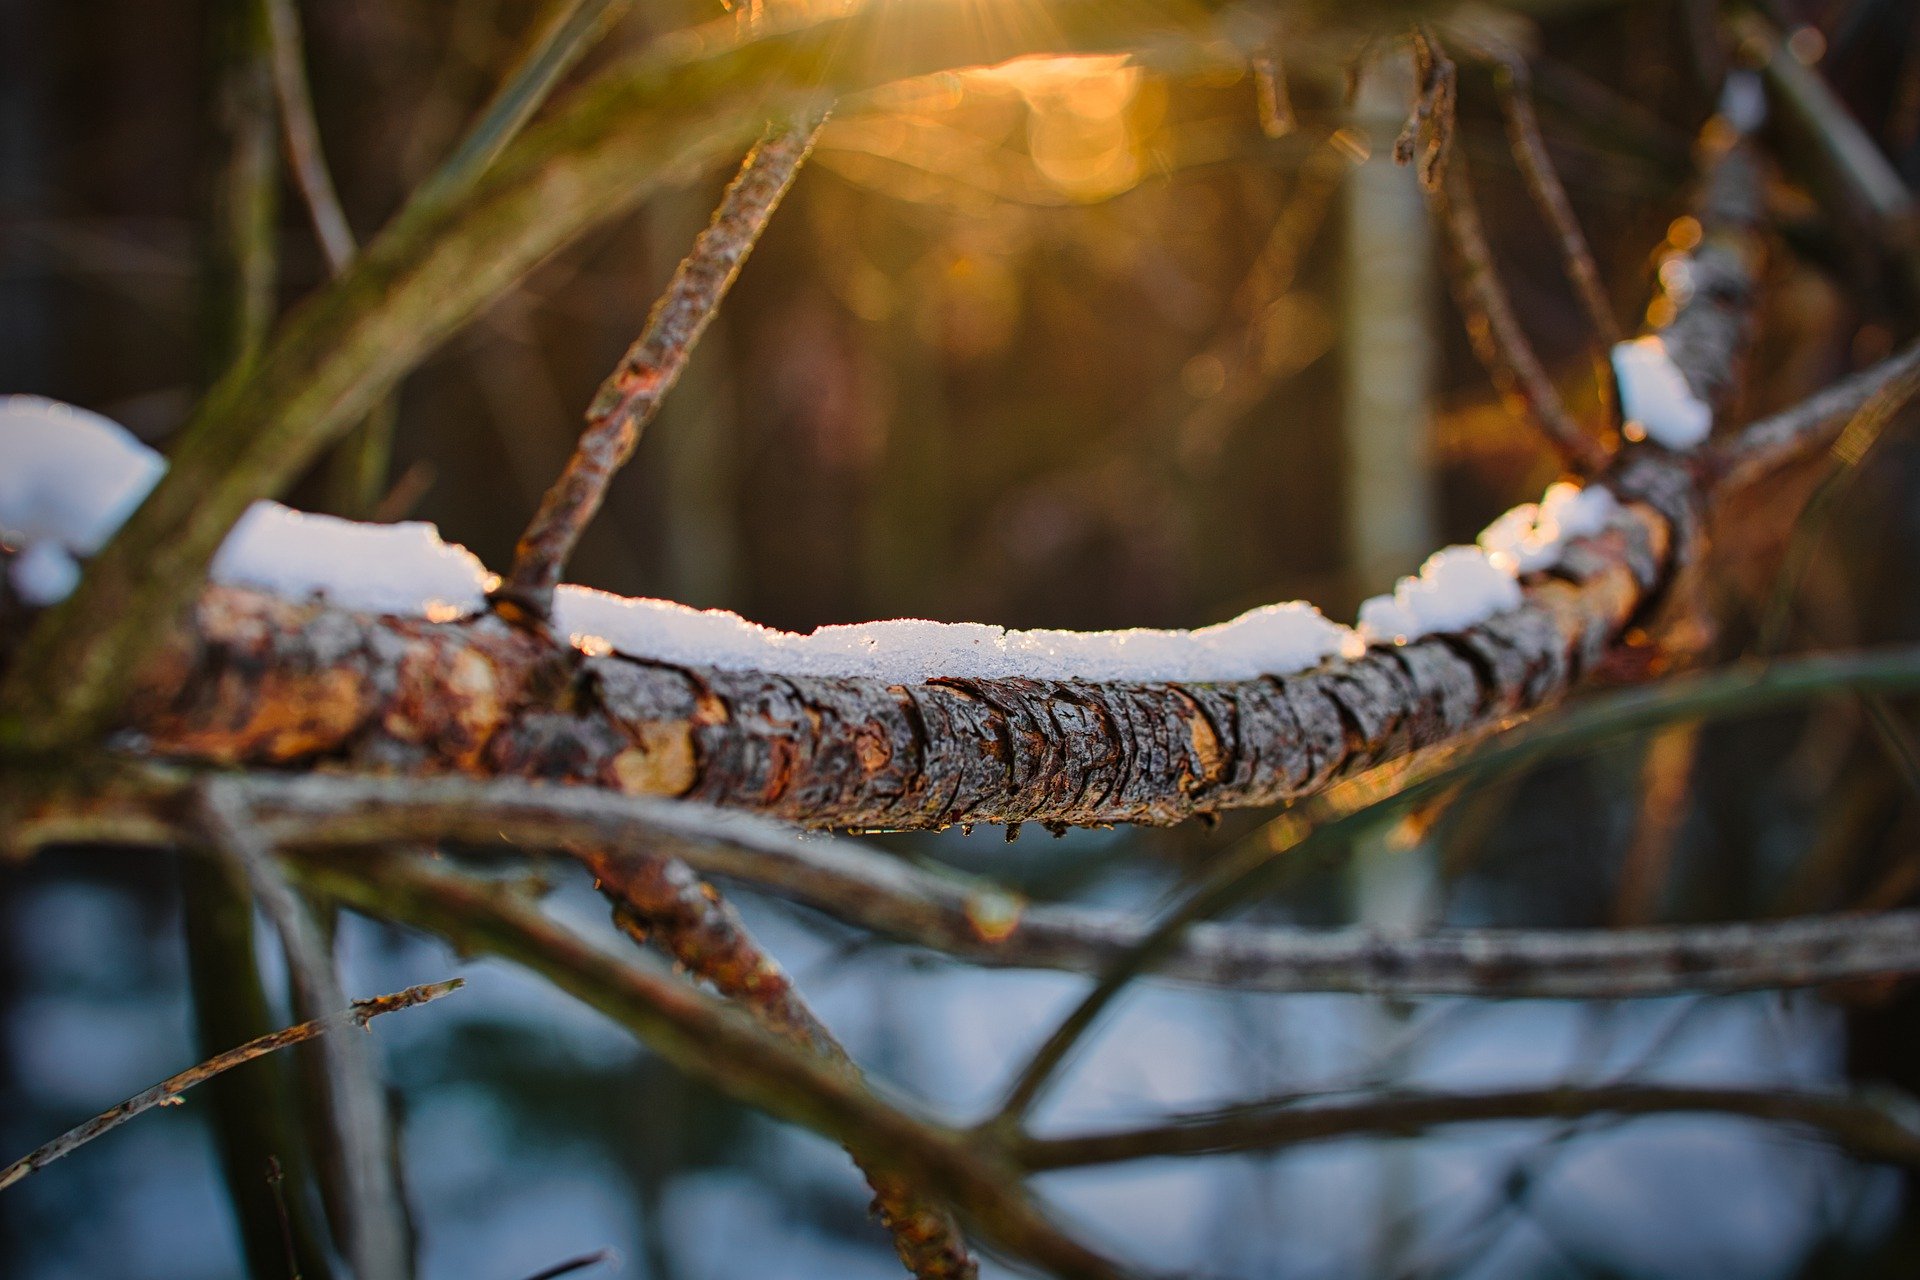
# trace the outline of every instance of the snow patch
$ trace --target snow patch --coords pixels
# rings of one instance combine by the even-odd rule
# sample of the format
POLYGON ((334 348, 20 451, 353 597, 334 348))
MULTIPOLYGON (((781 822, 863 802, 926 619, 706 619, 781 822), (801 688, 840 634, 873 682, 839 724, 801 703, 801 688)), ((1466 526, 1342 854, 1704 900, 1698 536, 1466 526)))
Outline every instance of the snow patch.
POLYGON ((1392 594, 1373 597, 1361 605, 1358 631, 1367 643, 1404 643, 1436 632, 1459 631, 1521 604, 1519 578, 1557 565, 1571 539, 1593 536, 1603 530, 1619 511, 1618 499, 1606 488, 1561 482, 1550 486, 1540 502, 1521 504, 1498 517, 1479 535, 1476 546, 1447 547, 1428 558, 1417 576, 1400 579, 1392 594))
POLYGON ((234 527, 214 560, 210 574, 215 582, 256 588, 289 598, 322 597, 340 607, 356 611, 424 617, 442 622, 484 609, 486 569, 467 548, 442 541, 436 526, 422 522, 373 524, 296 511, 273 501, 255 502, 234 527))
POLYGON ((1726 76, 1717 111, 1741 135, 1751 135, 1765 123, 1768 107, 1764 85, 1758 72, 1744 69, 1733 71, 1726 76))
POLYGON ((44 540, 29 544, 11 563, 9 577, 14 590, 22 602, 30 606, 45 607, 64 599, 78 585, 80 565, 70 552, 57 541, 44 540))
POLYGON ((80 408, 36 396, 12 395, 0 398, 0 514, 0 535, 19 545, 48 541, 80 556, 95 553, 147 495, 166 468, 166 461, 112 420, 80 408))
POLYGON ((1359 632, 1369 641, 1403 643, 1432 633, 1461 630, 1518 606, 1523 598, 1515 574, 1498 564, 1486 550, 1478 546, 1450 546, 1435 553, 1426 560, 1417 576, 1401 578, 1391 595, 1376 596, 1364 602, 1359 613, 1359 632))
MULTIPOLYGON (((905 684, 945 677, 1160 682, 1230 681, 1299 672, 1334 657, 1357 658, 1370 642, 1398 642, 1469 627, 1521 603, 1518 577, 1557 563, 1569 539, 1598 533, 1618 508, 1605 489, 1560 484, 1496 520, 1472 547, 1449 547, 1430 557, 1419 573, 1362 605, 1358 630, 1334 623, 1303 601, 1268 605, 1200 630, 1020 631, 992 625, 903 619, 824 627, 804 635, 760 626, 732 613, 563 585, 556 594, 554 628, 582 650, 674 664, 828 677, 867 677, 905 684)), ((21 549, 9 568, 13 590, 28 603, 46 606, 66 597, 79 579, 78 556, 97 550, 159 479, 165 460, 106 418, 33 396, 0 400, 0 534, 21 549)), ((491 577, 477 558, 424 522, 377 525, 294 511, 276 502, 258 502, 240 520, 213 561, 212 579, 293 598, 321 597, 346 609, 449 621, 484 610, 491 577)))
POLYGON ((1680 368, 1673 361, 1663 340, 1655 334, 1614 345, 1611 357, 1630 438, 1637 432, 1675 452, 1689 451, 1705 440, 1712 428, 1712 408, 1697 397, 1680 368))
POLYGON ((823 677, 866 677, 911 684, 935 678, 993 678, 1021 676, 1041 679, 1107 681, 1222 681, 1296 672, 1358 649, 1356 634, 1301 602, 1260 607, 1226 623, 1191 631, 1141 629, 1099 632, 1006 629, 995 625, 905 619, 820 627, 807 635, 766 628, 724 610, 698 610, 669 601, 624 598, 576 586, 561 586, 555 597, 555 627, 587 652, 611 650, 644 660, 823 677))
MULTIPOLYGON (((76 557, 96 553, 147 495, 167 468, 164 458, 107 417, 41 397, 17 395, 0 399, 0 537, 22 549, 10 565, 10 584, 25 603, 44 607, 70 595, 80 577, 76 557)), ((210 572, 215 581, 258 588, 293 598, 319 596, 348 609, 446 619, 484 609, 485 569, 469 551, 443 542, 431 524, 376 525, 296 512, 275 502, 259 502, 250 507, 220 548, 210 572)))
POLYGON ((1620 508, 1612 492, 1603 487, 1560 482, 1549 487, 1540 503, 1525 503, 1504 513, 1483 530, 1476 541, 1497 567, 1516 575, 1540 571, 1557 564, 1568 540, 1600 533, 1620 508))

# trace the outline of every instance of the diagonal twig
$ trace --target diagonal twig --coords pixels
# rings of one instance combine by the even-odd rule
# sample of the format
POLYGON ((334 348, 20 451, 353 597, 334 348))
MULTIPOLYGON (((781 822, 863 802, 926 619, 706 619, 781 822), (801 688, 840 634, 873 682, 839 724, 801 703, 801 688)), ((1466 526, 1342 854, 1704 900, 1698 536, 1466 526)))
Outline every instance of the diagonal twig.
MULTIPOLYGON (((1569 277, 1600 341, 1609 348, 1624 337, 1591 250, 1545 142, 1533 103, 1531 71, 1522 57, 1507 50, 1494 50, 1495 84, 1513 155, 1534 202, 1555 233, 1569 277)), ((1601 380, 1610 385, 1610 377, 1601 380)))
POLYGON ((287 1047, 348 1027, 364 1029, 374 1017, 428 1003, 464 986, 464 979, 455 979, 415 986, 393 994, 357 1000, 339 1012, 264 1035, 176 1074, 66 1132, 0 1170, 1 1191, 135 1117, 157 1107, 179 1105, 183 1092, 245 1063, 287 1047))
POLYGON ((1606 466, 1608 452, 1571 417, 1522 328, 1497 270, 1463 158, 1457 154, 1448 165, 1439 189, 1430 193, 1432 207, 1446 234, 1456 262, 1450 275, 1455 299, 1463 315, 1472 346, 1510 410, 1543 436, 1578 473, 1595 474, 1606 466))
POLYGON ((1036 1205, 999 1150, 969 1141, 956 1131, 924 1118, 787 1042, 738 1010, 660 968, 625 963, 499 887, 448 874, 411 860, 385 856, 363 859, 318 858, 297 863, 303 884, 358 911, 442 935, 459 947, 509 958, 628 1027, 670 1063, 746 1103, 870 1153, 884 1164, 904 1168, 965 1208, 970 1223, 988 1242, 1053 1274, 1090 1280, 1114 1280, 1126 1271, 1060 1231, 1036 1205))
POLYGON ((602 504, 612 478, 631 456, 641 435, 685 367, 692 352, 813 145, 820 120, 796 126, 771 128, 748 154, 713 215, 655 305, 643 331, 596 395, 575 451, 519 541, 512 570, 493 595, 494 603, 543 620, 550 614, 553 593, 572 550, 602 504))
POLYGON ((1444 230, 1453 253, 1452 289, 1474 350, 1509 408, 1545 438, 1578 474, 1597 474, 1607 463, 1608 452, 1572 419, 1519 322, 1497 270, 1493 251, 1487 239, 1463 157, 1452 146, 1456 69, 1431 32, 1416 30, 1413 43, 1415 70, 1422 89, 1407 124, 1396 144, 1396 159, 1404 164, 1418 160, 1422 183, 1435 217, 1444 230))
MULTIPOLYGON (((653 854, 620 855, 598 847, 579 855, 615 906, 615 922, 638 942, 655 944, 686 969, 744 1007, 772 1031, 817 1053, 858 1080, 857 1066, 795 988, 788 974, 748 931, 735 910, 680 859, 653 854)), ((920 1280, 971 1280, 978 1268, 950 1211, 917 1192, 911 1182, 889 1169, 855 1155, 875 1194, 875 1207, 893 1238, 902 1263, 920 1280)))
POLYGON ((304 63, 304 41, 294 0, 264 0, 271 45, 271 61, 275 93, 279 107, 283 141, 290 171, 305 205, 331 274, 338 275, 357 252, 357 242, 341 206, 322 147, 304 63))
POLYGON ((1614 383, 1608 351, 1624 337, 1597 264, 1545 142, 1533 102, 1531 70, 1523 57, 1509 50, 1492 47, 1495 89, 1506 125, 1511 151, 1535 205, 1551 227, 1558 242, 1566 274, 1585 310, 1600 345, 1594 356, 1597 388, 1605 421, 1615 420, 1614 383))

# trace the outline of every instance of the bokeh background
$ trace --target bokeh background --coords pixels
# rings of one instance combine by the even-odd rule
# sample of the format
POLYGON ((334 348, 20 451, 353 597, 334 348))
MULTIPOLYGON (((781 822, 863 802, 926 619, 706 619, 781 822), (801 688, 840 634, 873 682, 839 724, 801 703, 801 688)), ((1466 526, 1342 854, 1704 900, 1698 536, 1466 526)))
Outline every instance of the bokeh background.
MULTIPOLYGON (((1389 159, 1408 84, 1401 54, 1382 44, 1351 103, 1336 60, 1289 61, 1293 131, 1269 137, 1250 78, 1166 79, 1113 60, 1033 61, 888 90, 836 118, 571 568, 576 582, 734 610, 784 628, 899 616, 1071 628, 1205 625, 1269 600, 1310 598, 1336 617, 1557 477, 1555 462, 1498 404, 1466 341, 1416 181, 1389 159)), ((1050 1177, 1044 1189, 1085 1236, 1152 1269, 1211 1277, 1908 1275, 1920 1261, 1911 1181, 1792 1131, 1732 1118, 1506 1124, 1050 1177)), ((516 1279, 580 1251, 616 1249, 602 1273, 663 1279, 895 1275, 858 1178, 840 1151, 729 1104, 533 978, 347 917, 339 927, 349 989, 365 994, 463 972, 465 993, 376 1026, 399 1118, 422 1276, 516 1279)), ((1914 794, 1857 712, 1842 705, 1619 743, 1466 796, 1254 911, 1272 921, 1585 926, 1741 918, 1908 902, 1920 878, 1914 794)), ((0 386, 97 408, 161 447, 190 411, 207 361, 202 279, 210 163, 209 6, 181 0, 0 1, 0 386)), ((1806 993, 1595 1004, 1258 996, 1154 986, 1131 997, 1043 1114, 1043 1126, 1129 1119, 1274 1092, 1643 1080, 1765 1085, 1920 1084, 1914 997, 1891 983, 1806 993)), ((562 252, 411 375, 401 391, 389 513, 433 520, 496 568, 567 454, 583 410, 708 212, 726 175, 715 171, 562 252)), ((0 870, 0 1155, 10 1156, 200 1057, 173 860, 80 849, 0 870)), ((1721 67, 1705 2, 1555 4, 1537 25, 1486 19, 1532 52, 1541 120, 1624 325, 1638 325, 1663 254, 1684 248, 1693 133, 1713 109, 1721 67)), ((1920 463, 1900 420, 1799 519, 1813 468, 1727 515, 1705 570, 1669 603, 1663 637, 1674 663, 1919 637, 1920 463)), ((522 41, 534 7, 490 0, 334 0, 302 6, 318 121, 349 220, 368 238, 455 141, 522 41)), ((975 1116, 1084 986, 1067 976, 975 972, 742 892, 740 905, 862 1064, 948 1115, 975 1116)), ((245 1266, 200 1096, 92 1145, 0 1196, 0 1274, 29 1280, 233 1276, 245 1266)), ((1788 130, 1771 132, 1788 165, 1772 196, 1781 231, 1747 409, 1777 407, 1910 339, 1919 315, 1788 130)), ((1143 907, 1262 820, 1245 814, 1214 829, 877 837, 890 847, 1055 897, 1143 907)), ((1518 312, 1572 406, 1594 418, 1593 338, 1514 167, 1484 67, 1465 63, 1459 140, 1518 312)), ((1910 180, 1920 177, 1920 12, 1905 0, 1767 4, 1910 180)), ((276 222, 286 306, 326 274, 291 187, 276 222)), ((639 8, 577 76, 708 10, 681 2, 639 8)), ((609 929, 589 887, 554 866, 553 908, 596 933, 609 929)))

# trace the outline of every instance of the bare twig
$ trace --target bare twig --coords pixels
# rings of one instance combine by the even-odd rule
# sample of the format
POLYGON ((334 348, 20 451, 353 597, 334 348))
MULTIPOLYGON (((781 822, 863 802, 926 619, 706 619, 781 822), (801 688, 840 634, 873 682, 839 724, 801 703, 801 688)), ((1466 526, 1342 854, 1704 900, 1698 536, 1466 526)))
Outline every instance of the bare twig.
POLYGON ((457 197, 472 185, 528 122, 563 77, 631 7, 632 0, 549 0, 546 13, 533 24, 531 38, 460 143, 420 188, 415 198, 429 202, 443 202, 457 197))
POLYGON ((636 447, 639 437, 680 375, 692 351, 810 151, 820 124, 771 128, 750 152, 724 194, 708 228, 699 236, 650 314, 646 327, 597 394, 575 451, 518 543, 512 569, 494 595, 495 602, 543 620, 550 614, 553 593, 573 548, 603 502, 608 484, 636 447))
POLYGON ((1256 1103, 1133 1129, 1021 1141, 1016 1147, 1019 1162, 1034 1172, 1155 1157, 1194 1156, 1262 1150, 1320 1140, 1365 1135, 1403 1135, 1449 1124, 1520 1119, 1567 1119, 1602 1114, 1652 1115, 1679 1112, 1715 1113, 1802 1126, 1819 1132, 1864 1159, 1920 1166, 1920 1132, 1904 1113, 1912 1103, 1853 1096, 1769 1090, 1621 1084, 1578 1088, 1563 1087, 1479 1093, 1419 1093, 1340 1103, 1256 1103))
MULTIPOLYGON (((391 1134, 375 1063, 367 1044, 353 1037, 327 1037, 320 1043, 326 1067, 328 1104, 350 1204, 346 1238, 353 1274, 361 1280, 401 1280, 409 1273, 407 1235, 400 1217, 401 1198, 390 1151, 391 1134)), ((215 778, 201 784, 199 808, 210 838, 244 876, 263 912, 280 933, 298 1005, 308 1010, 345 1007, 346 1003, 330 953, 309 911, 277 871, 268 848, 254 830, 243 797, 230 780, 215 778)))
POLYGON ((349 1008, 320 1019, 308 1021, 257 1038, 181 1072, 124 1101, 40 1147, 0 1171, 0 1191, 133 1118, 156 1107, 178 1105, 185 1091, 254 1059, 342 1028, 365 1028, 374 1017, 432 1001, 465 985, 463 979, 455 979, 412 987, 393 994, 354 1001, 349 1008))
POLYGON ((1796 405, 1754 423, 1718 447, 1708 460, 1709 479, 1719 488, 1737 489, 1756 482, 1779 470, 1831 448, 1859 414, 1873 404, 1905 401, 1920 384, 1920 343, 1878 364, 1837 382, 1796 405))
POLYGON ((1263 132, 1269 139, 1285 138, 1294 131, 1298 123, 1288 87, 1282 52, 1283 34, 1277 30, 1264 48, 1251 58, 1255 86, 1257 114, 1263 132))
MULTIPOLYGON (((677 858, 649 855, 628 856, 593 848, 580 856, 614 903, 616 922, 638 941, 654 943, 684 967, 748 1010, 770 1030, 817 1053, 858 1079, 860 1072, 837 1040, 803 999, 782 966, 751 935, 732 907, 677 858)), ((875 1193, 875 1206, 906 1268, 922 1280, 970 1280, 978 1271, 956 1221, 945 1207, 929 1201, 908 1181, 855 1155, 875 1193)))
POLYGON ((1534 202, 1555 232, 1568 275, 1600 341, 1609 348, 1623 337, 1597 265, 1544 140, 1533 104, 1530 70, 1522 57, 1509 51, 1496 52, 1495 82, 1514 156, 1534 202))
MULTIPOLYGON (((341 205, 326 159, 315 115, 304 61, 304 41, 295 0, 263 0, 271 30, 273 73, 289 170, 305 205, 331 276, 339 277, 358 253, 358 244, 341 205)), ((339 513, 357 518, 370 514, 385 485, 398 411, 390 398, 377 404, 336 447, 326 466, 330 507, 339 513)))
POLYGON ((1620 926, 1642 925, 1653 919, 1668 881, 1675 845, 1687 814, 1698 757, 1700 726, 1697 722, 1675 724, 1659 731, 1649 739, 1641 764, 1634 830, 1621 862, 1613 910, 1613 923, 1620 926))
POLYGON ((1422 187, 1431 193, 1438 191, 1452 148, 1455 128, 1457 69, 1438 44, 1436 37, 1424 27, 1415 27, 1411 37, 1417 95, 1409 117, 1394 146, 1395 160, 1402 165, 1417 162, 1422 187))
POLYGON ((1475 351, 1511 411, 1540 433, 1578 473, 1595 475, 1608 462, 1608 451, 1571 417, 1520 324, 1498 274, 1463 157, 1456 155, 1447 167, 1440 189, 1431 193, 1432 205, 1453 250, 1455 269, 1450 273, 1453 291, 1475 351))
POLYGON ((295 0, 263 0, 271 34, 273 76, 288 164, 296 186, 300 192, 332 275, 340 274, 357 251, 357 243, 342 208, 323 152, 304 63, 304 45, 295 0))
POLYGON ((553 1280, 592 1267, 617 1261, 617 1256, 612 1249, 602 1249, 566 1259, 529 1276, 525 1280, 553 1280))
POLYGON ((299 862, 302 883, 359 911, 438 934, 459 946, 513 960, 632 1030, 669 1062, 741 1100, 826 1135, 950 1199, 987 1242, 1061 1276, 1105 1280, 1125 1274, 1122 1269, 1062 1233, 1030 1201, 1019 1178, 999 1153, 905 1109, 831 1064, 781 1038, 747 1016, 671 973, 618 961, 501 888, 393 857, 352 860, 330 857, 299 862))

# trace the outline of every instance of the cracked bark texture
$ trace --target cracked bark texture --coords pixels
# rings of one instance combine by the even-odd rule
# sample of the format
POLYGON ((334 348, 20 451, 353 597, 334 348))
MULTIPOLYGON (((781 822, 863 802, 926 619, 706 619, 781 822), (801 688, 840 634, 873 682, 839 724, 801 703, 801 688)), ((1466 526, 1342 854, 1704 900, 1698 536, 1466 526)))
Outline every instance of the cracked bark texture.
MULTIPOLYGON (((231 587, 208 587, 189 622, 145 676, 121 723, 120 743, 156 756, 218 764, 326 766, 376 773, 520 777, 703 800, 815 825, 855 828, 940 826, 956 822, 1169 823, 1222 808, 1277 803, 1317 791, 1336 779, 1552 701, 1598 661, 1667 576, 1669 517, 1636 502, 1616 529, 1576 546, 1558 575, 1530 580, 1521 607, 1459 634, 1430 638, 1295 675, 1204 685, 959 678, 914 685, 680 667, 580 653, 546 634, 485 616, 450 623, 361 615, 231 587)), ((1672 469, 1649 459, 1651 475, 1672 469)))

